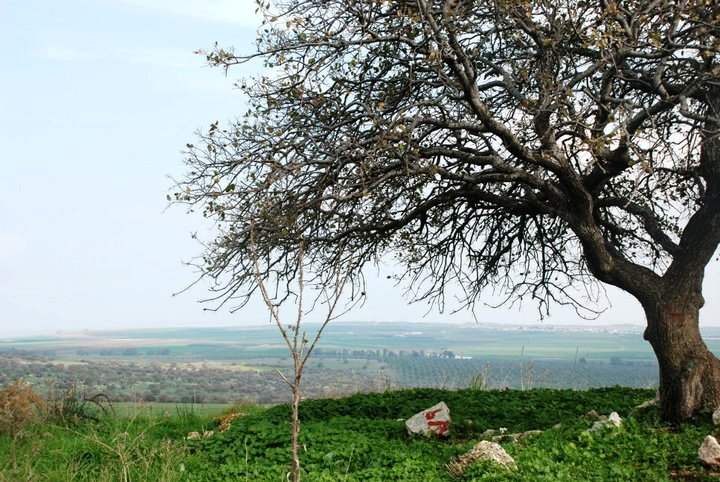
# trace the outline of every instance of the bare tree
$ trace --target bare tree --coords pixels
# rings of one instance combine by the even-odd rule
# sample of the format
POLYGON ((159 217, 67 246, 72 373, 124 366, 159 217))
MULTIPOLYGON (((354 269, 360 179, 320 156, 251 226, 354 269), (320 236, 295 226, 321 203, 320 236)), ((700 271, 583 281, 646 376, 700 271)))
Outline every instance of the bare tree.
POLYGON ((249 249, 249 225, 256 225, 261 277, 274 273, 297 276, 294 261, 303 239, 306 261, 318 271, 347 262, 344 253, 352 250, 353 287, 362 290, 361 267, 395 255, 403 280, 416 300, 430 300, 443 309, 447 290, 460 285, 465 296, 455 308, 472 307, 487 288, 503 291, 509 302, 532 298, 544 313, 553 303, 574 305, 582 315, 589 300, 597 299, 598 280, 625 290, 642 303, 647 319, 646 337, 659 360, 662 417, 677 421, 720 403, 720 361, 708 350, 698 330, 704 272, 720 244, 720 31, 717 2, 710 0, 627 0, 590 2, 563 0, 432 1, 284 0, 267 13, 254 53, 240 54, 218 47, 205 53, 210 64, 227 69, 259 57, 270 71, 268 76, 239 82, 250 107, 244 117, 225 126, 214 123, 187 152, 188 175, 179 183, 178 201, 202 206, 206 216, 218 220, 220 235, 209 243, 200 266, 215 281, 217 300, 243 302, 257 287, 249 249))
POLYGON ((309 338, 301 326, 305 314, 303 302, 306 288, 304 279, 305 269, 303 264, 304 248, 301 242, 297 257, 297 265, 296 314, 294 323, 283 325, 280 314, 280 305, 271 294, 262 275, 254 240, 254 233, 251 228, 250 239, 250 247, 254 265, 254 276, 263 299, 292 356, 293 364, 293 377, 289 378, 279 370, 275 370, 285 383, 290 387, 292 395, 291 444, 291 454, 292 460, 291 477, 294 482, 298 482, 300 478, 299 438, 300 430, 299 406, 301 399, 302 379, 306 365, 324 330, 330 321, 344 314, 363 298, 358 298, 340 314, 336 314, 336 309, 342 298, 342 292, 348 280, 349 271, 343 271, 343 266, 335 265, 329 276, 318 276, 314 279, 322 282, 313 287, 320 292, 320 297, 316 297, 313 301, 323 303, 326 308, 326 314, 314 335, 309 338))

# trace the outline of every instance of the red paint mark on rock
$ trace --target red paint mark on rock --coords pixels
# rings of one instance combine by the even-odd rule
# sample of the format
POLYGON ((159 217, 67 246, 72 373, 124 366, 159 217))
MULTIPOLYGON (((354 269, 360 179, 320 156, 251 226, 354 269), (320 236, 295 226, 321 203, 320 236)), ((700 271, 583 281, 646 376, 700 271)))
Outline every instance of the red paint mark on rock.
POLYGON ((416 414, 406 421, 406 428, 410 434, 436 435, 444 437, 448 435, 451 421, 449 410, 447 406, 443 401, 436 405, 416 414))
POLYGON ((443 410, 440 408, 438 409, 429 411, 425 411, 424 414, 426 419, 429 421, 434 419, 436 414, 443 410))

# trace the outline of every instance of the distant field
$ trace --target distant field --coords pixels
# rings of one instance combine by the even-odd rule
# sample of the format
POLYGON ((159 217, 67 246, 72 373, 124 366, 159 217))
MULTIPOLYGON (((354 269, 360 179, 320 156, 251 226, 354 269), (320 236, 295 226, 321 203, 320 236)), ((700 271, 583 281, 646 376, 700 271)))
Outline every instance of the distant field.
MULTIPOLYGON (((635 327, 635 332, 613 333, 611 329, 581 332, 565 331, 545 331, 549 328, 541 325, 535 331, 503 329, 486 325, 467 324, 463 325, 414 323, 340 323, 328 327, 320 345, 325 350, 353 351, 358 350, 376 350, 440 352, 448 349, 460 356, 469 356, 490 359, 512 359, 522 356, 540 359, 572 360, 579 356, 601 361, 616 357, 630 360, 655 360, 648 342, 643 341, 640 329, 635 327)), ((231 360, 240 361, 267 358, 277 359, 287 355, 287 348, 283 345, 275 327, 270 325, 259 327, 215 328, 182 328, 104 331, 91 331, 7 340, 0 340, 0 351, 12 350, 35 353, 68 360, 83 358, 128 358, 139 357, 186 361, 209 360, 231 360)), ((707 334, 707 341, 711 349, 720 354, 720 329, 707 334)))
MULTIPOLYGON (((415 386, 457 388, 480 384, 490 388, 526 388, 534 386, 557 388, 584 388, 618 385, 645 388, 657 385, 657 363, 649 344, 643 341, 640 327, 565 327, 558 329, 542 325, 529 328, 468 324, 390 323, 338 323, 329 325, 308 367, 305 389, 308 397, 335 397, 356 392, 415 386)), ((0 386, 22 377, 42 392, 50 386, 63 388, 77 382, 90 391, 106 393, 114 399, 128 401, 229 403, 242 398, 263 403, 276 403, 288 400, 289 392, 275 370, 289 370, 291 360, 274 325, 257 327, 217 328, 183 328, 79 332, 0 340, 0 386)), ((720 329, 704 330, 710 349, 720 354, 720 329)))
POLYGON ((126 418, 131 418, 139 416, 152 418, 161 417, 181 417, 191 413, 202 417, 211 416, 217 416, 234 405, 230 404, 205 403, 143 402, 117 402, 113 404, 115 415, 126 418))

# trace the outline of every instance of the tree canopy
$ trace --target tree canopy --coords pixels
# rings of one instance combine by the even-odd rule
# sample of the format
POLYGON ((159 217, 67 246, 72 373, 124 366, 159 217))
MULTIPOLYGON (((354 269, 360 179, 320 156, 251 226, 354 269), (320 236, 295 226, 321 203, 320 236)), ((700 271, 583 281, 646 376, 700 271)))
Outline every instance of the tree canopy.
POLYGON ((267 68, 266 75, 238 82, 250 106, 244 116, 225 125, 215 123, 187 148, 189 172, 176 196, 179 201, 201 206, 206 216, 217 221, 220 235, 206 245, 201 270, 216 281, 218 299, 242 298, 254 289, 249 242, 251 228, 255 232, 264 275, 281 279, 294 277, 296 252, 304 244, 306 260, 320 273, 351 258, 356 275, 364 264, 392 255, 415 298, 442 302, 446 288, 454 283, 465 292, 461 304, 472 305, 486 288, 502 291, 511 300, 529 296, 544 309, 555 302, 583 306, 597 279, 622 288, 638 298, 648 312, 671 285, 702 307, 702 276, 720 241, 720 23, 715 0, 674 1, 627 0, 593 2, 561 0, 430 1, 285 0, 272 7, 261 5, 266 21, 258 32, 257 51, 243 54, 219 47, 205 53, 210 64, 227 69, 260 57, 267 68))

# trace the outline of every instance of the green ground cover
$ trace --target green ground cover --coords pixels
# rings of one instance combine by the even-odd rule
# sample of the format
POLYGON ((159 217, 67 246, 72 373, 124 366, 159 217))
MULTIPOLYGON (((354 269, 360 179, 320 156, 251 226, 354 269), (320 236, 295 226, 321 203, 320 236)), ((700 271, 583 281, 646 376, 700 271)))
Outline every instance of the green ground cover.
MULTIPOLYGON (((567 480, 662 481, 683 474, 697 480, 712 480, 717 475, 704 470, 697 460, 697 447, 713 428, 709 420, 697 420, 679 427, 667 427, 658 423, 655 412, 632 415, 633 407, 654 395, 652 391, 617 387, 585 391, 560 390, 492 391, 419 389, 359 395, 337 400, 306 401, 301 407, 304 481, 451 481, 446 464, 472 447, 485 429, 505 427, 510 433, 540 428, 544 433, 519 443, 502 443, 517 462, 518 471, 508 472, 488 464, 471 466, 460 480, 472 481, 487 480, 567 480), (408 437, 401 420, 441 400, 445 401, 454 415, 453 435, 447 440, 408 437), (622 428, 592 434, 587 432, 593 421, 583 416, 590 409, 599 413, 620 412, 626 421, 622 428), (561 429, 550 428, 560 422, 561 429)), ((282 480, 288 470, 289 453, 288 406, 281 405, 239 421, 226 433, 191 443, 186 469, 188 480, 282 480)))
MULTIPOLYGON (((655 411, 634 412, 633 407, 655 395, 653 391, 618 387, 583 391, 538 389, 526 391, 504 390, 463 390, 417 389, 355 395, 339 399, 304 401, 301 406, 302 429, 301 433, 303 481, 531 481, 580 480, 617 481, 716 480, 718 474, 703 468, 697 459, 697 448, 707 434, 718 434, 708 417, 674 427, 659 424, 655 411), (516 443, 509 441, 500 443, 516 459, 518 470, 509 472, 487 463, 471 465, 462 476, 453 480, 445 465, 470 449, 486 430, 504 427, 509 433, 538 429, 544 433, 516 443), (442 400, 448 404, 453 415, 452 435, 446 440, 408 437, 402 420, 442 400), (625 420, 621 428, 593 433, 586 432, 594 421, 584 415, 591 409, 603 415, 617 410, 625 420)), ((85 421, 69 424, 53 418, 29 425, 16 433, 0 433, 0 480, 99 481, 133 480, 182 481, 222 481, 229 480, 282 481, 289 468, 289 406, 281 405, 265 408, 250 404, 235 407, 144 404, 137 406, 117 403, 113 411, 96 422, 85 421), (233 420, 230 430, 220 434, 213 417, 223 410, 244 412, 246 416, 233 420), (214 430, 214 435, 198 440, 186 440, 188 432, 214 430)))

